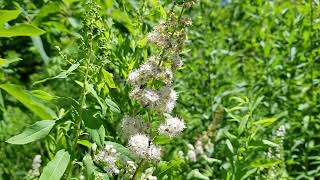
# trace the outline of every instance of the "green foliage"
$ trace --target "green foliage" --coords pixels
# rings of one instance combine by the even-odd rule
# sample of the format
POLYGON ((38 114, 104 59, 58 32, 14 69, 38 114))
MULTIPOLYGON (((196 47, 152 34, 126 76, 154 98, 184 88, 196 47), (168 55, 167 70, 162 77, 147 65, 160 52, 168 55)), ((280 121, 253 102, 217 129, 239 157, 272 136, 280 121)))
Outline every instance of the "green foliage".
POLYGON ((52 160, 44 167, 43 172, 40 177, 39 180, 59 180, 63 175, 67 167, 70 160, 70 156, 68 152, 63 149, 64 150, 59 150, 56 154, 53 160, 52 160))
POLYGON ((5 142, 12 144, 26 144, 40 139, 43 138, 48 135, 50 131, 53 127, 55 125, 55 121, 53 120, 44 120, 37 122, 29 127, 20 134, 10 138, 5 142))
MULTIPOLYGON (((304 179, 315 179, 320 177, 319 134, 320 127, 319 104, 320 90, 319 86, 320 68, 319 61, 320 3, 316 0, 305 1, 285 0, 266 1, 234 0, 199 0, 189 9, 185 9, 180 5, 191 0, 166 1, 154 0, 70 0, 58 1, 36 0, 0 0, 0 160, 0 179, 82 179, 131 179, 127 161, 135 161, 134 179, 139 179, 150 166, 154 170, 151 174, 159 179, 304 179), (182 18, 188 17, 192 18, 192 25, 187 31, 187 40, 181 54, 184 65, 175 75, 175 79, 172 83, 179 95, 173 114, 185 120, 187 128, 178 137, 170 138, 157 134, 157 129, 167 114, 158 114, 151 112, 129 97, 132 88, 127 81, 128 75, 152 55, 163 53, 147 40, 147 35, 160 22, 169 18, 171 10, 182 18), (127 148, 128 140, 121 137, 121 119, 127 115, 139 115, 149 123, 152 143, 163 147, 161 162, 142 161, 127 148), (116 165, 120 170, 118 175, 111 173, 102 165, 96 162, 98 153, 110 145, 118 152, 116 165), (31 177, 32 158, 39 153, 42 157, 39 177, 31 177), (285 131, 282 137, 281 126, 285 131)), ((159 82, 153 82, 145 86, 155 88, 159 86, 159 82)))

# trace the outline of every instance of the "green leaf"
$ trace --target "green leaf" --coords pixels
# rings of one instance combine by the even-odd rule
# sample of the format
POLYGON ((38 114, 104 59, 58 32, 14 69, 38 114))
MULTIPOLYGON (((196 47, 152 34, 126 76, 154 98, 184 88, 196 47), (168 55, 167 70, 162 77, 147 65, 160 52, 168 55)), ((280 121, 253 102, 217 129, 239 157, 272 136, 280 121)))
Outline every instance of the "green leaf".
POLYGON ((117 104, 110 99, 106 98, 105 101, 108 106, 109 106, 111 111, 117 113, 121 113, 120 109, 117 104))
POLYGON ((188 179, 196 179, 205 180, 209 180, 209 177, 206 176, 199 172, 199 169, 196 169, 192 170, 192 171, 188 173, 187 178, 188 179))
POLYGON ((99 103, 101 107, 102 113, 104 116, 106 113, 106 107, 104 103, 103 104, 103 100, 100 99, 102 98, 100 98, 95 90, 93 85, 87 82, 86 83, 86 87, 87 91, 89 91, 98 102, 99 103))
POLYGON ((38 36, 45 33, 45 31, 41 29, 30 24, 18 24, 20 25, 16 25, 9 28, 0 28, 0 37, 6 37, 23 36, 38 36))
POLYGON ((12 144, 25 144, 38 140, 47 136, 55 124, 55 121, 53 120, 43 120, 38 122, 37 122, 29 127, 20 134, 10 138, 5 142, 12 144))
POLYGON ((126 27, 128 31, 132 34, 135 32, 134 29, 134 28, 131 21, 129 17, 126 13, 121 11, 122 10, 113 10, 112 12, 112 16, 113 20, 114 20, 121 24, 125 27, 126 27))
POLYGON ((241 178, 241 180, 248 179, 250 179, 248 177, 252 174, 256 172, 257 170, 257 168, 254 168, 250 170, 245 173, 241 178))
POLYGON ((87 140, 79 140, 77 143, 86 147, 89 149, 92 147, 92 143, 87 140))
POLYGON ((263 143, 271 147, 278 147, 278 144, 272 142, 268 140, 262 140, 263 143))
POLYGON ((113 75, 107 71, 103 69, 102 68, 102 72, 105 79, 107 83, 110 88, 116 88, 115 84, 113 80, 113 75))
POLYGON ((128 149, 122 145, 114 142, 108 141, 106 141, 105 144, 108 145, 112 145, 113 147, 114 148, 122 155, 127 157, 128 158, 132 160, 134 160, 137 158, 128 150, 130 149, 128 149))
POLYGON ((42 19, 46 17, 50 14, 54 13, 59 12, 60 8, 61 8, 61 4, 58 2, 51 2, 53 3, 49 3, 41 7, 41 8, 34 19, 32 20, 32 24, 37 25, 39 25, 40 24, 42 19))
POLYGON ((70 160, 70 156, 68 152, 63 149, 59 151, 58 151, 55 156, 54 159, 49 162, 44 168, 39 180, 60 180, 63 175, 67 167, 70 160))
POLYGON ((104 126, 102 124, 99 129, 93 129, 87 128, 87 130, 92 139, 99 147, 103 147, 104 146, 105 130, 104 126))
POLYGON ((254 122, 254 124, 261 124, 265 126, 269 126, 270 125, 276 121, 277 121, 277 118, 264 118, 266 119, 262 119, 254 122))
POLYGON ((68 77, 73 71, 77 69, 80 65, 81 64, 77 63, 72 65, 67 69, 69 70, 65 70, 60 73, 57 75, 53 77, 46 78, 35 82, 32 84, 33 86, 37 84, 45 82, 49 80, 56 79, 63 79, 68 77))
POLYGON ((245 129, 247 123, 249 119, 249 115, 245 115, 242 119, 241 117, 239 128, 238 129, 239 135, 241 135, 245 129))
POLYGON ((95 177, 94 176, 95 171, 96 167, 95 167, 92 159, 90 155, 88 154, 87 153, 83 159, 83 163, 86 171, 86 176, 87 174, 86 178, 89 180, 94 180, 95 177))
POLYGON ((21 11, 22 10, 0 10, 0 37, 5 37, 24 36, 37 36, 45 33, 46 32, 37 27, 30 24, 19 24, 8 28, 4 26, 5 23, 9 21, 17 18, 21 11))
POLYGON ((4 24, 5 23, 9 21, 17 18, 21 11, 22 10, 0 10, 0 26, 2 27, 4 24))
POLYGON ((43 104, 40 100, 34 96, 28 91, 25 90, 21 87, 17 85, 11 84, 1 84, 0 87, 18 100, 23 104, 29 109, 41 118, 44 119, 54 119, 57 117, 54 111, 48 107, 43 104))
POLYGON ((169 174, 173 171, 177 169, 184 161, 180 159, 175 159, 168 162, 164 161, 161 161, 156 171, 155 170, 155 174, 157 175, 157 177, 161 179, 161 178, 167 174, 169 174))
POLYGON ((2 67, 6 67, 10 65, 12 63, 17 62, 23 59, 18 58, 10 59, 11 60, 5 59, 0 58, 0 69, 2 67))
POLYGON ((251 163, 251 166, 255 168, 269 168, 273 166, 281 163, 283 161, 276 159, 271 159, 259 158, 255 160, 253 160, 255 161, 251 163))
POLYGON ((44 91, 40 90, 34 90, 30 92, 32 93, 32 95, 40 99, 47 100, 45 101, 50 101, 54 99, 56 97, 44 91))
POLYGON ((154 143, 160 145, 169 143, 171 139, 168 137, 163 135, 159 135, 155 137, 153 141, 154 143))
POLYGON ((229 150, 234 154, 234 150, 232 145, 229 139, 227 139, 226 142, 226 144, 229 150))

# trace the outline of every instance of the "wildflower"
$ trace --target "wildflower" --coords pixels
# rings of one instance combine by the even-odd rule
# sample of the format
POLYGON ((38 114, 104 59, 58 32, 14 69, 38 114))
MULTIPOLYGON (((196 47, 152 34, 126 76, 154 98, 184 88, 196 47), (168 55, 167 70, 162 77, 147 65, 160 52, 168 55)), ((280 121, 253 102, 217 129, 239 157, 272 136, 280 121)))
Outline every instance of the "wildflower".
POLYGON ((160 160, 161 156, 161 148, 158 146, 154 145, 150 145, 149 152, 148 151, 148 156, 150 160, 160 160))
POLYGON ((121 127, 122 131, 122 135, 124 139, 127 139, 133 135, 139 133, 146 133, 149 131, 149 127, 147 125, 143 120, 142 117, 136 116, 137 117, 133 117, 125 116, 122 120, 121 127))
POLYGON ((173 57, 172 64, 173 62, 172 68, 175 69, 182 67, 183 63, 180 56, 177 55, 173 57))
POLYGON ((191 26, 192 24, 192 20, 189 18, 182 18, 181 21, 185 26, 191 26))
POLYGON ((97 162, 101 163, 104 168, 104 169, 107 173, 111 175, 115 174, 119 174, 120 170, 117 168, 116 163, 118 154, 117 153, 116 149, 114 149, 112 145, 106 145, 104 149, 98 152, 94 157, 97 162))
POLYGON ((142 180, 157 180, 157 177, 152 175, 153 173, 153 168, 149 168, 145 170, 143 174, 142 172, 141 179, 142 180))
POLYGON ((123 179, 132 179, 133 176, 136 171, 137 168, 134 162, 132 161, 126 161, 125 173, 123 173, 123 179))
POLYGON ((149 147, 150 138, 147 136, 143 134, 138 133, 138 134, 133 135, 129 140, 128 145, 129 145, 129 149, 134 152, 134 153, 140 157, 145 158, 147 156, 149 147))
POLYGON ((130 174, 132 174, 136 171, 136 167, 134 162, 132 161, 127 161, 126 167, 126 171, 130 174))
POLYGON ((197 160, 197 154, 196 154, 194 146, 190 144, 188 144, 187 147, 188 147, 188 151, 187 154, 186 159, 191 161, 194 162, 197 160))
POLYGON ((141 105, 146 106, 150 106, 150 107, 155 105, 155 104, 160 98, 157 92, 154 91, 150 89, 143 89, 137 88, 133 90, 130 95, 133 99, 137 100, 141 105))
POLYGON ((183 121, 176 117, 170 117, 168 118, 167 118, 164 124, 160 125, 159 129, 158 129, 160 134, 163 134, 170 137, 173 137, 181 133, 185 128, 185 123, 183 121))
POLYGON ((276 136, 279 137, 284 137, 285 135, 285 126, 283 125, 281 125, 276 132, 276 136))
POLYGON ((159 101, 154 108, 156 111, 160 112, 164 112, 169 113, 174 109, 177 98, 177 94, 172 88, 165 86, 167 87, 162 88, 159 93, 160 97, 160 99, 159 101))
POLYGON ((133 71, 128 75, 127 82, 132 85, 135 86, 139 86, 140 82, 140 72, 138 70, 134 70, 136 71, 133 71))
POLYGON ((36 155, 33 160, 32 164, 32 168, 29 172, 29 174, 32 178, 36 178, 36 177, 40 176, 40 169, 42 160, 41 159, 41 155, 36 155))

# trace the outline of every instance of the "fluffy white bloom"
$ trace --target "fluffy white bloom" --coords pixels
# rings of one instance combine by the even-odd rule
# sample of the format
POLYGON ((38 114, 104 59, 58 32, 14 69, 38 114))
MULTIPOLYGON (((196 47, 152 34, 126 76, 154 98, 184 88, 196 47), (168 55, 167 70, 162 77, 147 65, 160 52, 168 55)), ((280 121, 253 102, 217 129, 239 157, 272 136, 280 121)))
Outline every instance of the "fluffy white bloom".
POLYGON ((134 86, 138 86, 139 85, 141 80, 140 81, 140 76, 141 76, 139 71, 138 70, 134 70, 136 71, 131 71, 133 72, 129 73, 127 80, 128 83, 134 86))
POLYGON ((153 160, 160 160, 161 153, 161 149, 159 146, 153 145, 149 137, 143 134, 138 133, 138 134, 133 135, 129 140, 128 146, 129 144, 129 149, 135 153, 137 155, 142 158, 153 160))
POLYGON ((130 97, 136 100, 143 106, 147 106, 151 107, 155 106, 155 105, 160 98, 160 97, 157 92, 150 89, 144 89, 136 88, 130 93, 130 97))
POLYGON ((158 25, 154 27, 154 30, 149 33, 148 32, 147 39, 148 41, 153 43, 160 48, 167 48, 169 46, 170 42, 170 36, 167 30, 168 30, 169 26, 173 24, 168 24, 168 23, 163 21, 158 24, 158 25))
POLYGON ((149 148, 148 157, 149 159, 154 160, 160 160, 161 156, 161 149, 160 147, 155 145, 151 145, 149 148))
POLYGON ((120 171, 116 165, 117 157, 118 155, 116 149, 114 149, 112 145, 106 145, 104 149, 100 151, 94 156, 95 160, 102 164, 103 167, 106 172, 111 175, 115 174, 119 174, 120 171))
POLYGON ((176 102, 178 96, 177 95, 176 91, 175 91, 171 88, 167 86, 165 87, 164 87, 160 90, 159 95, 160 96, 159 103, 158 101, 155 107, 154 105, 154 110, 155 110, 162 113, 164 112, 169 113, 174 109, 176 102))
POLYGON ((134 153, 140 157, 145 158, 148 154, 149 146, 150 142, 150 138, 147 136, 143 134, 138 133, 138 134, 133 135, 129 140, 128 145, 129 145, 129 149, 134 152, 134 153))
POLYGON ((33 160, 32 164, 32 168, 29 172, 29 174, 32 178, 36 178, 36 177, 40 176, 40 169, 42 160, 41 159, 41 155, 36 155, 33 160))
POLYGON ((126 116, 122 119, 121 125, 122 137, 126 140, 133 135, 139 133, 147 133, 149 130, 149 128, 145 122, 142 118, 143 117, 137 116, 134 117, 126 116))
POLYGON ((148 104, 151 104, 159 100, 160 97, 159 96, 157 93, 151 90, 145 90, 143 95, 146 102, 148 102, 148 104))
POLYGON ((173 137, 181 133, 185 128, 186 127, 184 121, 179 119, 180 118, 174 117, 170 117, 166 119, 165 123, 164 123, 160 125, 158 130, 160 134, 167 135, 165 136, 173 137))

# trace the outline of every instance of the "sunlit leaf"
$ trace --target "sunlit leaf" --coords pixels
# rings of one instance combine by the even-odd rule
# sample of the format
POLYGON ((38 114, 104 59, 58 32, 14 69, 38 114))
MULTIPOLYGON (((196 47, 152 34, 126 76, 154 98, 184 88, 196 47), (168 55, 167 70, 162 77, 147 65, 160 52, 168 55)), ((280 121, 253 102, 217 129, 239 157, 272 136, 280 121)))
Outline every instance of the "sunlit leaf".
POLYGON ((63 149, 57 152, 53 160, 50 161, 44 168, 39 180, 60 180, 64 173, 67 168, 68 164, 70 160, 70 156, 68 152, 63 149))
POLYGON ((43 138, 47 136, 55 124, 55 121, 53 120, 43 120, 38 122, 37 122, 26 129, 20 134, 10 138, 5 142, 12 144, 26 144, 43 138))

